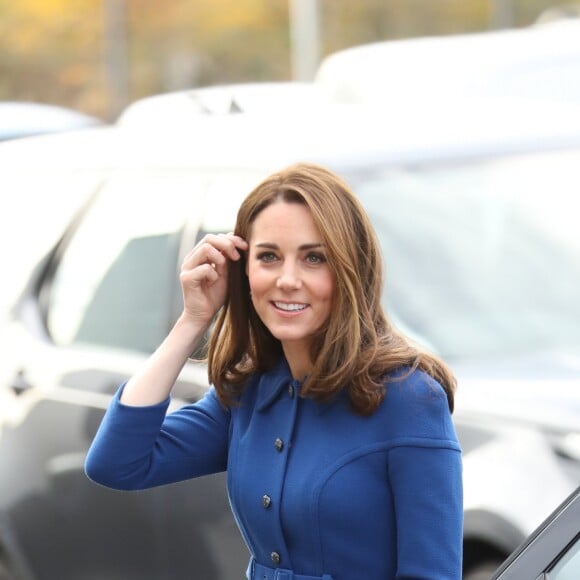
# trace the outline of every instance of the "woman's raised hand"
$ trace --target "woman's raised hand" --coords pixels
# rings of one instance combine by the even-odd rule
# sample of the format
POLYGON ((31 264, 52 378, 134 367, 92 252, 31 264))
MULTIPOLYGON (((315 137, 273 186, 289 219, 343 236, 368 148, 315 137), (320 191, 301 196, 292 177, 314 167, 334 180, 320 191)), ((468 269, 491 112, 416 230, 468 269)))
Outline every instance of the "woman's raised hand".
POLYGON ((232 233, 227 234, 208 234, 187 254, 182 263, 180 275, 184 304, 184 314, 204 324, 209 325, 215 314, 225 301, 227 286, 227 260, 237 261, 241 258, 240 251, 247 251, 248 245, 246 241, 232 233))

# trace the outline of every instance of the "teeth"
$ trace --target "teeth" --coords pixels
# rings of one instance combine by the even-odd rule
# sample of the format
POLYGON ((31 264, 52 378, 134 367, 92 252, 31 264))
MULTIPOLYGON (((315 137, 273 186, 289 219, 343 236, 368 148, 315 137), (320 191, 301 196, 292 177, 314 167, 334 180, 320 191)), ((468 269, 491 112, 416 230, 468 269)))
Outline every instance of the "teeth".
POLYGON ((292 303, 288 303, 274 302, 275 306, 280 309, 286 311, 298 311, 302 310, 306 308, 306 304, 292 303))

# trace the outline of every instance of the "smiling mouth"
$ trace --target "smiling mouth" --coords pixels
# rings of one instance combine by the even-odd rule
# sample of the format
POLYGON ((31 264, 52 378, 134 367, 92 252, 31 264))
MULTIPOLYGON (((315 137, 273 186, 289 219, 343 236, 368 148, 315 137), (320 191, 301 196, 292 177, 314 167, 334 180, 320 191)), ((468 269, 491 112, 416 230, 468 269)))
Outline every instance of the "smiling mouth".
POLYGON ((275 307, 286 312, 298 312, 306 309, 308 306, 307 304, 299 303, 291 303, 273 302, 275 307))

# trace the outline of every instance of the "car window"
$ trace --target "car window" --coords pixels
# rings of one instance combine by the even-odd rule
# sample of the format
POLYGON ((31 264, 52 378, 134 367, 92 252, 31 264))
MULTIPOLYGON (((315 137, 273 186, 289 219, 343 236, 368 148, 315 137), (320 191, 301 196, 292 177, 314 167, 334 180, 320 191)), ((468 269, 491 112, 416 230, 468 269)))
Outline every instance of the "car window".
POLYGON ((535 350, 574 347, 580 344, 580 303, 577 290, 580 286, 580 233, 576 221, 580 204, 580 155, 575 152, 510 157, 443 166, 421 166, 387 170, 357 177, 352 182, 376 225, 386 262, 385 302, 393 317, 398 319, 448 358, 516 354, 535 350))
POLYGON ((2 172, 2 191, 3 195, 0 199, 0 240, 3 274, 0 286, 0 310, 9 309, 28 280, 30 272, 38 262, 57 241, 71 219, 83 206, 101 183, 102 177, 98 172, 82 171, 13 171, 9 169, 2 172))
POLYGON ((101 191, 66 248, 60 260, 49 290, 47 324, 50 336, 58 345, 89 344, 148 352, 153 351, 167 332, 176 295, 177 273, 183 229, 188 218, 190 227, 195 221, 195 216, 187 213, 187 207, 193 207, 202 215, 204 200, 203 183, 192 176, 142 175, 117 176, 101 191))
POLYGON ((564 554, 550 571, 548 576, 550 580, 578 580, 580 577, 580 536, 575 539, 575 540, 571 547, 564 554))

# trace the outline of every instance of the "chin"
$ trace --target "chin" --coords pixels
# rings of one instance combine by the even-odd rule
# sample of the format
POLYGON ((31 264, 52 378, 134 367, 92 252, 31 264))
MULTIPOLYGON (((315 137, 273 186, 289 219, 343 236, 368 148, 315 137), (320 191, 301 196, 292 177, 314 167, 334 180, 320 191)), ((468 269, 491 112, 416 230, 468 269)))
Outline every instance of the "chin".
POLYGON ((301 332, 296 332, 296 329, 292 329, 284 328, 277 325, 272 326, 267 326, 268 329, 273 336, 277 339, 281 341, 285 341, 304 340, 307 336, 301 332))
POLYGON ((279 332, 277 333, 272 333, 275 338, 282 342, 286 342, 290 343, 295 342, 301 342, 309 339, 311 337, 302 335, 298 335, 291 333, 279 332))

